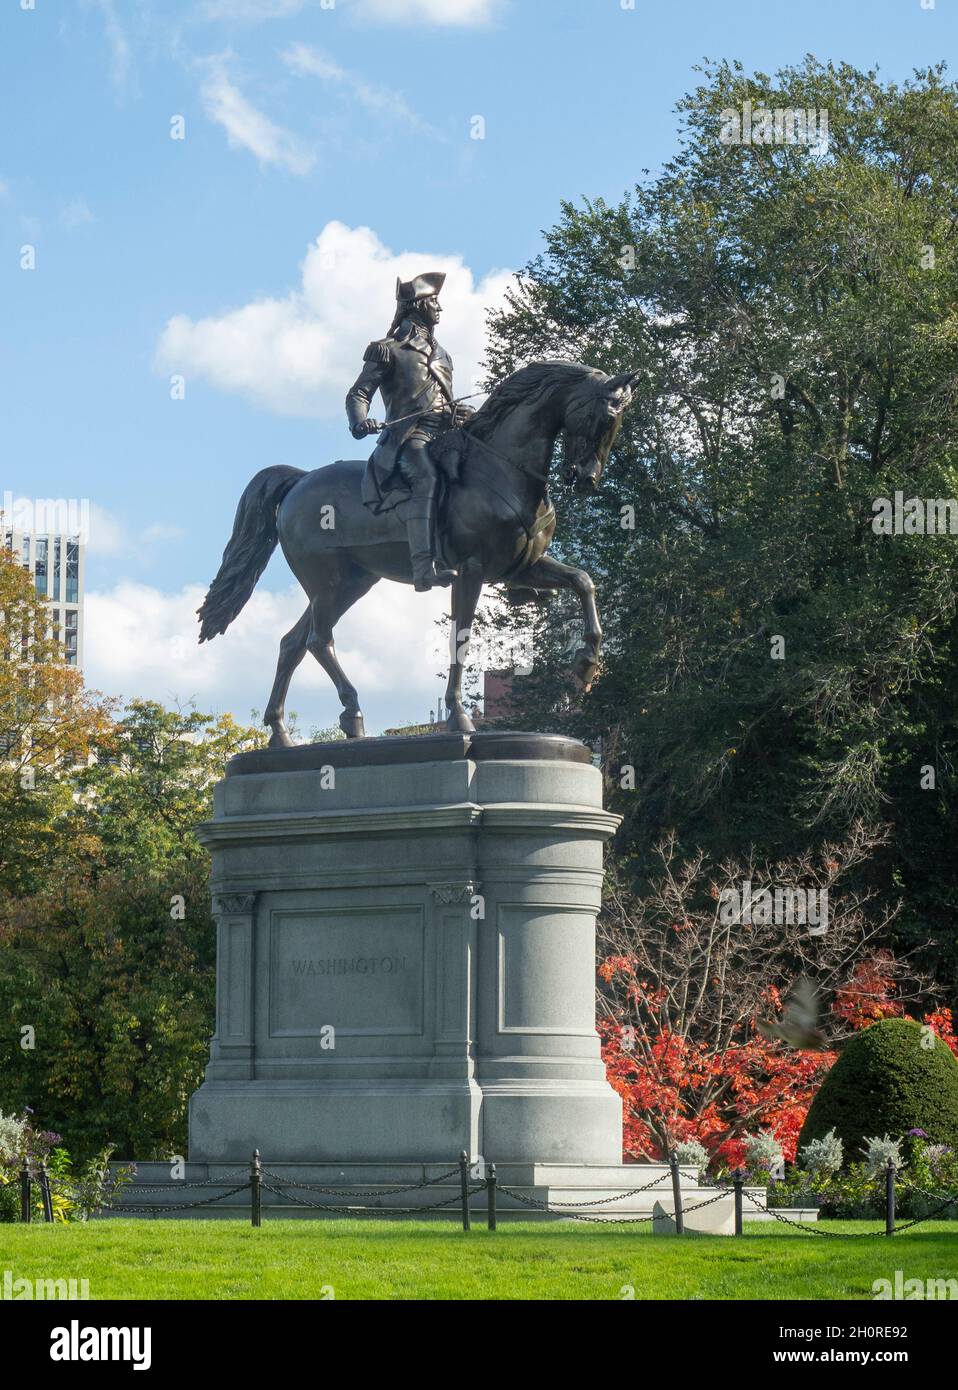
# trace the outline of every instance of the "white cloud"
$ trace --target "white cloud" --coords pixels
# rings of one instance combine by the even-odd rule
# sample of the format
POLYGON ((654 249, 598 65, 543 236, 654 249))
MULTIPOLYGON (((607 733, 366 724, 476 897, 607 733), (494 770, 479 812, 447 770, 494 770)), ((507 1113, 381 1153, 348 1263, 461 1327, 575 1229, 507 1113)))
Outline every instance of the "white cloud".
POLYGON ((501 303, 513 272, 494 270, 478 282, 459 256, 423 251, 391 252, 369 227, 350 228, 335 220, 326 225, 302 261, 302 284, 283 298, 266 298, 198 321, 181 314, 168 321, 157 346, 157 370, 203 378, 220 389, 242 394, 264 407, 282 414, 343 419, 343 397, 360 369, 366 342, 386 333, 393 310, 396 278, 408 279, 425 270, 445 271, 448 277, 442 296, 444 315, 439 332, 455 363, 457 395, 478 391, 484 350, 486 309, 501 303))
POLYGON ((133 65, 132 48, 125 29, 118 19, 113 0, 91 0, 103 16, 104 30, 110 56, 110 74, 113 85, 120 93, 125 92, 131 81, 133 65))
MULTIPOLYGON (((343 7, 362 19, 387 23, 449 26, 470 26, 486 24, 501 8, 504 0, 341 0, 343 7)), ((199 12, 200 18, 216 21, 253 23, 291 17, 301 12, 311 0, 202 0, 199 12)))
POLYGON ((183 539, 186 535, 184 528, 178 525, 162 523, 153 523, 145 528, 141 533, 141 541, 147 544, 168 542, 183 539))
POLYGON ((247 149, 263 164, 276 164, 299 176, 308 173, 315 161, 315 156, 292 134, 273 122, 249 101, 229 74, 226 57, 222 55, 206 60, 207 75, 202 84, 201 91, 207 116, 225 129, 231 147, 247 149))
MULTIPOLYGON (((205 595, 200 586, 189 586, 173 594, 127 580, 106 591, 88 591, 85 598, 84 674, 88 684, 106 694, 156 699, 168 704, 194 699, 200 708, 232 712, 243 721, 254 708, 262 712, 268 699, 280 637, 295 623, 307 605, 304 593, 296 584, 278 593, 259 588, 226 634, 198 647, 196 611, 205 595)), ((336 631, 338 659, 360 693, 370 731, 423 718, 441 688, 436 674, 447 664, 436 622, 448 603, 449 590, 418 594, 410 587, 384 581, 343 618, 336 631)), ((324 727, 336 724, 341 707, 331 681, 308 654, 294 677, 287 709, 299 711, 303 738, 312 723, 324 727)))
POLYGON ((340 89, 354 101, 375 115, 385 117, 391 122, 399 122, 416 131, 440 138, 439 132, 414 111, 401 93, 394 89, 371 83, 358 74, 343 68, 320 49, 302 42, 298 42, 285 49, 281 56, 286 65, 297 75, 317 77, 327 85, 340 89))
POLYGON ((94 556, 122 556, 132 560, 142 561, 150 559, 156 548, 182 539, 186 533, 180 525, 157 522, 152 523, 143 528, 132 527, 98 503, 88 503, 87 552, 94 556))
POLYGON ((93 213, 84 199, 78 197, 73 199, 62 208, 59 217, 62 224, 69 230, 73 230, 81 226, 92 224, 95 220, 93 213))
POLYGON ((90 553, 100 555, 117 555, 130 548, 132 539, 123 523, 109 511, 98 504, 92 502, 89 507, 89 524, 87 547, 90 553))
POLYGON ((430 24, 442 26, 473 26, 488 23, 501 7, 502 0, 355 0, 357 14, 369 20, 400 24, 430 24))

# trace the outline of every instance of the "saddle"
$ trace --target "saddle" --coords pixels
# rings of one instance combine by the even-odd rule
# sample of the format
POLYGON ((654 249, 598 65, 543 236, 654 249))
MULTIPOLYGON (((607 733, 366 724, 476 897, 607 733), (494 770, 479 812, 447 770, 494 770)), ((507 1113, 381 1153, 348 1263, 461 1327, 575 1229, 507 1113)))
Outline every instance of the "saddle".
POLYGON ((429 452, 440 473, 441 480, 447 483, 460 481, 462 465, 469 452, 469 439, 460 425, 445 431, 437 436, 429 445, 429 452))

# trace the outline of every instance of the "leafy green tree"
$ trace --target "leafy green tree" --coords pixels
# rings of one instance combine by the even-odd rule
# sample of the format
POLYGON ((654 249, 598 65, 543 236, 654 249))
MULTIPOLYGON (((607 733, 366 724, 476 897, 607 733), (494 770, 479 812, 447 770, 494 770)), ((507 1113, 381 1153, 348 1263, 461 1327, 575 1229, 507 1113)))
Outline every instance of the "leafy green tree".
POLYGON ((868 1139, 886 1135, 899 1142, 913 1129, 921 1130, 930 1140, 954 1147, 958 1142, 958 1061, 944 1041, 914 1020, 886 1019, 875 1023, 846 1044, 833 1068, 828 1072, 810 1107, 799 1140, 801 1148, 833 1131, 842 1141, 847 1161, 861 1156, 868 1139))
POLYGON ((17 1114, 29 1106, 42 1127, 60 1132, 71 1151, 87 1158, 111 1142, 123 1157, 162 1157, 171 1152, 185 1153, 187 1100, 202 1078, 212 1026, 215 989, 215 931, 211 921, 207 869, 198 856, 161 866, 141 864, 136 875, 109 870, 94 879, 76 874, 25 899, 6 903, 0 930, 0 1109, 17 1114))
POLYGON ((38 596, 30 576, 11 554, 0 549, 0 892, 25 893, 37 888, 51 871, 63 848, 63 822, 73 806, 70 776, 75 765, 86 761, 94 742, 108 734, 111 704, 84 688, 81 674, 66 664, 62 648, 52 633, 48 604, 38 596))
POLYGON ((206 857, 193 833, 196 825, 212 815, 212 792, 231 756, 266 743, 265 731, 238 725, 229 714, 214 717, 191 708, 170 711, 155 701, 132 700, 122 716, 96 744, 94 761, 76 773, 75 786, 78 794, 73 824, 98 845, 89 865, 94 872, 101 865, 136 873, 141 866, 154 866, 206 857))
POLYGON ((889 822, 892 837, 866 872, 889 903, 905 898, 896 929, 899 943, 918 944, 933 934, 935 967, 958 980, 956 833, 956 541, 952 534, 875 534, 875 499, 958 497, 958 266, 954 209, 958 202, 958 91, 936 67, 899 86, 867 72, 808 59, 771 77, 728 62, 705 66, 699 86, 680 102, 681 144, 675 159, 616 203, 567 203, 504 310, 492 317, 491 374, 498 377, 527 360, 561 355, 614 371, 643 370, 599 495, 587 504, 557 485, 559 555, 587 566, 597 581, 607 637, 602 677, 585 698, 564 678, 575 614, 564 601, 523 619, 533 627, 537 669, 517 683, 523 721, 601 739, 611 798, 626 820, 618 845, 647 876, 652 847, 669 831, 721 858, 754 844, 763 855, 786 859, 862 823, 889 822), (746 103, 828 112, 828 149, 792 144, 723 144, 724 114, 746 103))
POLYGON ((215 930, 210 911, 208 857, 194 836, 194 826, 212 815, 212 791, 230 757, 264 742, 263 732, 192 710, 168 710, 153 701, 133 701, 116 724, 104 723, 92 741, 93 762, 74 768, 63 782, 70 803, 53 828, 57 868, 30 894, 0 896, 0 1109, 10 1113, 29 1105, 44 1128, 57 1130, 75 1152, 88 1157, 110 1142, 126 1157, 145 1157, 185 1151, 187 1098, 201 1081, 213 1025, 215 986, 215 930), (22 1046, 25 1027, 33 1046, 22 1046))

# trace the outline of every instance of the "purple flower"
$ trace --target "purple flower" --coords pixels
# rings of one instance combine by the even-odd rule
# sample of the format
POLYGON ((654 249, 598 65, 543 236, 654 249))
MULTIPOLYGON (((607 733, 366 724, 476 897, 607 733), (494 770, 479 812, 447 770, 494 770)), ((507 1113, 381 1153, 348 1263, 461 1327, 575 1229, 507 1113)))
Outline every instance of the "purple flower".
POLYGON ((907 1136, 919 1137, 924 1138, 928 1138, 927 1132, 919 1128, 913 1128, 907 1131, 907 1136))

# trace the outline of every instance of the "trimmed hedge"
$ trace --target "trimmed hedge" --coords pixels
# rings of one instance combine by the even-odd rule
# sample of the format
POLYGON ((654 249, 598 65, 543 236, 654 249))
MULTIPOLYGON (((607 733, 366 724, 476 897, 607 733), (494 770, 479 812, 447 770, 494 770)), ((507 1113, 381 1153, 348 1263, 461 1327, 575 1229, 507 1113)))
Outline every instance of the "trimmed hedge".
POLYGON ((877 1022, 852 1038, 845 1046, 832 1069, 827 1074, 810 1107, 798 1141, 799 1151, 813 1139, 821 1139, 832 1127, 843 1141, 846 1164, 861 1158, 865 1140, 873 1136, 902 1137, 911 1128, 924 1129, 930 1140, 958 1147, 958 1061, 944 1042, 937 1041, 932 1049, 922 1045, 923 1027, 915 1021, 892 1019, 877 1022))

